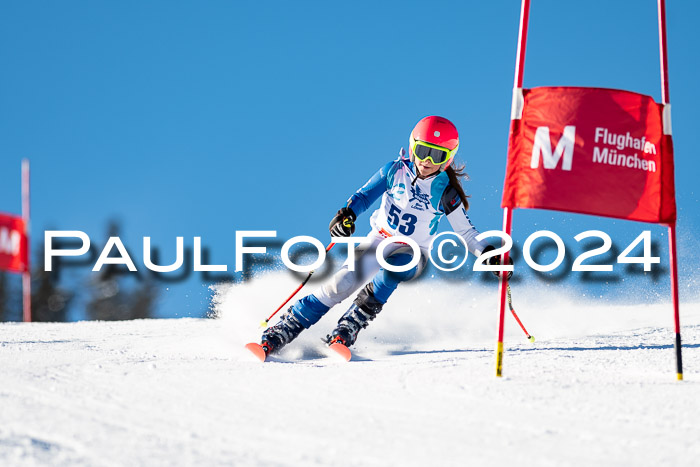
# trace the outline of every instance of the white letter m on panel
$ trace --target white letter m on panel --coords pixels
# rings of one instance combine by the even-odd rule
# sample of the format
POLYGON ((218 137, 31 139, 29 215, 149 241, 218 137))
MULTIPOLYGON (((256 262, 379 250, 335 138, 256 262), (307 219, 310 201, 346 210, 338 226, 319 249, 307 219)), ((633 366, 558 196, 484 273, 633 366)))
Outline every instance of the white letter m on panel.
POLYGON ((561 137, 558 142, 553 155, 551 147, 549 127, 538 127, 535 134, 531 160, 531 168, 535 169, 539 167, 540 154, 541 153, 545 169, 555 169, 563 155, 562 170, 570 171, 572 166, 572 162, 575 137, 575 126, 565 126, 561 137))

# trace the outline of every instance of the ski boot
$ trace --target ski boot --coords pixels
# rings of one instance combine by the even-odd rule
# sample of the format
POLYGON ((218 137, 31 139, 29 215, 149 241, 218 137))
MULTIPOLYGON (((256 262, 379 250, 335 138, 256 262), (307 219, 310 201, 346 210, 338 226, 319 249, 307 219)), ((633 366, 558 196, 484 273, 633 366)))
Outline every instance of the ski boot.
POLYGON ((326 337, 326 342, 330 345, 336 343, 340 343, 347 347, 351 346, 355 343, 358 334, 360 330, 366 328, 369 324, 382 309, 383 303, 379 302, 374 296, 373 291, 373 285, 370 281, 361 291, 353 302, 352 306, 348 310, 340 319, 337 326, 333 332, 326 337))
POLYGON ((305 329, 292 312, 292 307, 290 307, 281 318, 278 323, 264 331, 262 336, 260 345, 265 352, 266 356, 273 352, 278 352, 284 346, 293 340, 305 329))

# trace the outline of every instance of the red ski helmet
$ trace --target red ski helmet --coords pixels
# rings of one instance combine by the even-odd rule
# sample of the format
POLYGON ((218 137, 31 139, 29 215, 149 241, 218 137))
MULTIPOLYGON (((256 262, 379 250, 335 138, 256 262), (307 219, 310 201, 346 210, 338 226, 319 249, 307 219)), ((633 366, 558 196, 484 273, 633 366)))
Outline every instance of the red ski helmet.
MULTIPOLYGON (((437 116, 429 116, 420 120, 411 133, 410 137, 409 152, 411 162, 415 162, 415 155, 416 145, 422 142, 433 146, 437 146, 446 150, 444 155, 438 158, 445 160, 440 164, 440 171, 443 171, 451 165, 457 152, 459 141, 458 131, 452 122, 445 118, 437 116)), ((441 163, 433 159, 427 152, 425 157, 431 157, 432 163, 441 163)), ((419 152, 418 158, 422 159, 419 152)))

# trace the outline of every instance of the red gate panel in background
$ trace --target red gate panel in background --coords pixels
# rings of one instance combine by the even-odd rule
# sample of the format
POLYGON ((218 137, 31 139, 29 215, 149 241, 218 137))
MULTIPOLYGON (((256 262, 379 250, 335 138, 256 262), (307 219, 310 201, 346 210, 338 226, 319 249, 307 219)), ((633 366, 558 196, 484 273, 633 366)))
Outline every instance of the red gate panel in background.
POLYGON ((662 114, 663 106, 656 103, 651 97, 631 92, 610 89, 569 87, 542 87, 523 90, 521 116, 512 123, 502 206, 512 208, 539 208, 657 223, 672 224, 676 217, 673 157, 671 137, 663 134, 662 114))
POLYGON ((0 214, 0 270, 7 270, 9 271, 23 273, 28 271, 28 257, 27 238, 24 220, 20 217, 16 217, 4 214, 0 214))

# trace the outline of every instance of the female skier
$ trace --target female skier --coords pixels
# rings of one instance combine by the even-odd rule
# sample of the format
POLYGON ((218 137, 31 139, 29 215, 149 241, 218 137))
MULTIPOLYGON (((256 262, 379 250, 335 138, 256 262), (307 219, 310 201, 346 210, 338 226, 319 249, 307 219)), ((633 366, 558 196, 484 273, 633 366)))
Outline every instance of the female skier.
MULTIPOLYGON (((364 284, 350 308, 339 320, 336 328, 326 339, 329 344, 340 343, 348 347, 354 344, 359 331, 367 326, 377 315, 400 282, 409 280, 419 275, 427 263, 429 245, 436 234, 439 221, 443 216, 447 218, 455 232, 464 238, 470 252, 477 256, 495 247, 475 239, 479 234, 467 216, 468 202, 459 178, 465 176, 461 168, 455 169, 452 165, 459 146, 458 130, 449 120, 435 115, 421 119, 411 133, 409 143, 409 158, 402 156, 379 169, 370 180, 351 197, 330 222, 329 229, 332 237, 349 237, 355 232, 355 220, 381 196, 381 206, 371 215, 371 245, 357 248, 355 270, 351 272, 346 265, 315 293, 298 300, 285 313, 277 324, 264 331, 260 344, 267 355, 277 351, 297 337, 303 330, 313 325, 334 306, 348 297, 364 284), (421 256, 417 265, 406 272, 391 272, 381 268, 373 251, 383 239, 395 235, 409 237, 420 246, 421 256)), ((411 247, 392 242, 384 251, 386 262, 394 266, 405 266, 412 260, 411 247)), ((490 257, 489 264, 499 264, 499 256, 490 257)))

